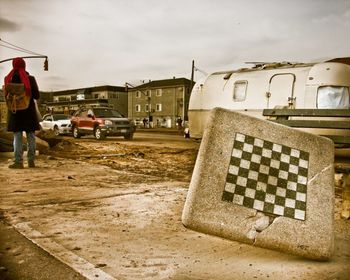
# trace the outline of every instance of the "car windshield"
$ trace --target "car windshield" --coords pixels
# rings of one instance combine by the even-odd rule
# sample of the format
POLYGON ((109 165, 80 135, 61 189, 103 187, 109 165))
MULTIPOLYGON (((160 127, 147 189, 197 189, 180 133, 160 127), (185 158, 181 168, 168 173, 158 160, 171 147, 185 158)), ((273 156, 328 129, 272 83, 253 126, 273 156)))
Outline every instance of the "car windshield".
POLYGON ((56 114, 52 116, 54 117, 53 118, 55 121, 60 120, 65 120, 70 119, 70 116, 62 114, 56 114))
POLYGON ((124 117, 117 111, 112 109, 106 108, 100 108, 96 109, 95 107, 94 111, 95 117, 104 118, 111 118, 109 117, 119 118, 124 117))

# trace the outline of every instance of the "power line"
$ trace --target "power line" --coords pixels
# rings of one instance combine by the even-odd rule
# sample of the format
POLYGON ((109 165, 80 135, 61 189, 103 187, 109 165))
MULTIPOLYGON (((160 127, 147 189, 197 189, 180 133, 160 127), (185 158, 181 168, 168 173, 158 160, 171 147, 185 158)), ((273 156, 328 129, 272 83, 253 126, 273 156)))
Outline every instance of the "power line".
POLYGON ((194 67, 194 71, 198 71, 205 75, 208 75, 208 73, 200 69, 195 66, 194 67))
POLYGON ((8 46, 1 44, 0 45, 1 46, 11 49, 21 52, 29 54, 38 55, 43 55, 32 51, 18 46, 4 40, 0 38, 0 42, 2 42, 11 46, 8 46))
MULTIPOLYGON (((0 45, 0 46, 10 49, 17 50, 15 51, 19 51, 21 50, 19 50, 16 48, 8 46, 1 44, 0 45)), ((32 52, 28 52, 22 51, 20 51, 29 54, 36 54, 32 52)))
MULTIPOLYGON (((8 45, 1 44, 0 42, 0 46, 11 49, 28 54, 31 54, 31 56, 23 56, 20 58, 45 58, 44 65, 44 71, 48 71, 48 57, 45 55, 40 54, 29 50, 18 46, 1 39, 0 37, 0 41, 8 45)), ((6 62, 15 59, 13 58, 6 58, 8 59, 1 60, 0 63, 6 62)))

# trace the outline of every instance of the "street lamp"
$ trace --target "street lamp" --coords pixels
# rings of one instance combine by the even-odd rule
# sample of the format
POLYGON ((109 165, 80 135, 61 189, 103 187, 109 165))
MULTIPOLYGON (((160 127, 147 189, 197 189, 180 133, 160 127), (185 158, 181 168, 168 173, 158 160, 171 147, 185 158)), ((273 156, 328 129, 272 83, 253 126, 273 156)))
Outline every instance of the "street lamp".
MULTIPOLYGON (((44 67, 44 71, 48 71, 48 57, 39 53, 34 52, 29 50, 15 45, 0 38, 0 42, 5 44, 1 44, 0 46, 24 53, 29 54, 31 54, 31 56, 22 56, 19 58, 45 58, 44 67)), ((10 58, 3 60, 0 61, 0 63, 8 61, 10 61, 16 58, 15 56, 14 58, 10 58)))
MULTIPOLYGON (((19 58, 45 58, 44 65, 44 71, 48 71, 48 57, 43 55, 36 55, 34 56, 22 56, 19 58)), ((18 57, 13 57, 15 58, 10 58, 3 60, 0 61, 0 63, 8 61, 12 61, 14 59, 18 57)))

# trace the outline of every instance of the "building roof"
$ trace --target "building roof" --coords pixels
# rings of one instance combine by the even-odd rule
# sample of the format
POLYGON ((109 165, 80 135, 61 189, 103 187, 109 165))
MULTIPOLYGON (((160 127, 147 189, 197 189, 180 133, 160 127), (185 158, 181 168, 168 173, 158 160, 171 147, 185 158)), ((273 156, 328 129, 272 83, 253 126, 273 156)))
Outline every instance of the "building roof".
MULTIPOLYGON (((128 89, 130 90, 134 90, 148 88, 156 88, 172 86, 176 86, 181 85, 190 86, 191 84, 191 80, 184 78, 174 78, 172 79, 168 79, 151 81, 135 87, 133 88, 128 89)), ((194 81, 193 84, 195 83, 194 81)))
POLYGON ((103 86, 97 86, 93 87, 81 88, 67 90, 57 91, 52 91, 53 95, 67 95, 79 93, 87 93, 99 91, 110 91, 125 92, 125 87, 119 86, 115 86, 105 85, 103 86))
POLYGON ((81 100, 77 100, 67 101, 63 101, 47 102, 46 105, 49 106, 54 106, 58 105, 59 106, 69 105, 80 104, 93 104, 97 103, 102 104, 108 104, 108 100, 104 99, 85 99, 81 100))

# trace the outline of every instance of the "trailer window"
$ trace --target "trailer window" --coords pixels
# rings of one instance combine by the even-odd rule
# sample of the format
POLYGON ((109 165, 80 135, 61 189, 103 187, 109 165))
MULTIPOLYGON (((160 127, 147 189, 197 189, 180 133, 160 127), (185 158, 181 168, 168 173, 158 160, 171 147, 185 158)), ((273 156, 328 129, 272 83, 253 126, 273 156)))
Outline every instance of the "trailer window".
POLYGON ((317 108, 322 109, 349 109, 350 107, 350 102, 349 89, 348 87, 332 86, 323 86, 318 88, 317 99, 317 108))
POLYGON ((233 100, 237 102, 243 101, 246 99, 247 81, 237 81, 234 83, 233 94, 233 100))

